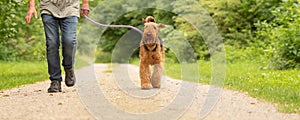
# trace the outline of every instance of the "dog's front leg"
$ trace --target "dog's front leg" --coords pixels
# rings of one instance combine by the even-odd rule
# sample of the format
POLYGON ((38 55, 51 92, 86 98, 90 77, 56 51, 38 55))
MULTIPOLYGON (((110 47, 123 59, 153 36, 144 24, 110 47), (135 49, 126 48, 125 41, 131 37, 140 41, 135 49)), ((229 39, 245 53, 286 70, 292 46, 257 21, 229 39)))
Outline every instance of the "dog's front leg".
POLYGON ((151 75, 150 70, 150 65, 142 62, 140 64, 140 69, 139 73, 140 71, 141 86, 142 89, 149 89, 151 88, 150 77, 150 73, 151 75))
POLYGON ((151 83, 154 88, 160 88, 161 84, 161 82, 163 71, 163 65, 161 62, 160 64, 156 64, 154 65, 154 69, 151 79, 151 83))

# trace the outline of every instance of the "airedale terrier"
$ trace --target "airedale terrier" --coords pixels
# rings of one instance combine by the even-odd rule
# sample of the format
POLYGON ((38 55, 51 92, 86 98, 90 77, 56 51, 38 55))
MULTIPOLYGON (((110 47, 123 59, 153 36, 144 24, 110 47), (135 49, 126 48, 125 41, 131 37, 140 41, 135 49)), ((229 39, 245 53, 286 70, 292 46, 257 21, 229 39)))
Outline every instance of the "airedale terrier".
POLYGON ((145 19, 141 19, 144 23, 144 30, 141 42, 140 43, 140 54, 139 52, 140 60, 140 69, 139 73, 140 73, 141 84, 141 88, 144 89, 150 89, 152 84, 153 89, 154 88, 160 88, 161 84, 161 80, 163 72, 164 60, 164 50, 162 42, 159 38, 158 36, 158 32, 159 28, 163 28, 165 26, 162 24, 157 24, 155 20, 152 16, 149 16, 145 19), (150 68, 153 64, 154 65, 154 69, 152 75, 151 77, 151 72, 150 68))

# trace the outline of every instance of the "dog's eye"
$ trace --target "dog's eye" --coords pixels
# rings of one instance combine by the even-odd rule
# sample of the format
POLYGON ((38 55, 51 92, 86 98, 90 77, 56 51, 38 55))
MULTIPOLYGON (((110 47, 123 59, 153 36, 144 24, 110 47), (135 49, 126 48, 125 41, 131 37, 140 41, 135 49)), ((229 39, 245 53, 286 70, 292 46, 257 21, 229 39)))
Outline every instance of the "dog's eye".
POLYGON ((157 28, 158 27, 154 27, 155 31, 157 28))

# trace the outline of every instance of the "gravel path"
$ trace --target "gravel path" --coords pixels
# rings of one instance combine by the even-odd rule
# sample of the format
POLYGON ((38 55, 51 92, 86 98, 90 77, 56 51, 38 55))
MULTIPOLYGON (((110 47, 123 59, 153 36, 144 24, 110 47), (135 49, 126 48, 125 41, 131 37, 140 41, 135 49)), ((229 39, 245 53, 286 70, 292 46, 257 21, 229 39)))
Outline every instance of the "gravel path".
MULTIPOLYGON (((165 77, 162 88, 160 89, 153 89, 144 91, 139 89, 138 67, 131 65, 121 65, 118 67, 126 67, 128 70, 129 76, 132 82, 128 82, 128 79, 124 78, 124 82, 116 82, 114 74, 111 71, 112 67, 104 64, 95 64, 94 68, 98 84, 106 100, 117 109, 126 113, 137 115, 145 115, 145 119, 157 118, 157 120, 164 119, 169 119, 177 115, 176 111, 183 109, 187 111, 175 118, 183 120, 200 119, 199 114, 205 102, 209 97, 209 90, 212 86, 190 83, 165 77), (181 106, 181 103, 174 107, 173 104, 177 99, 185 96, 189 96, 189 94, 182 94, 179 92, 186 89, 180 87, 185 85, 197 86, 194 92, 195 94, 194 100, 189 102, 187 109, 181 106), (123 87, 119 84, 125 82, 135 84, 131 87, 123 87), (153 116, 146 116, 149 113, 161 113, 166 112, 165 115, 153 116), (176 113, 171 116, 167 114, 172 112, 176 113)), ((107 111, 100 111, 94 112, 90 109, 87 109, 80 98, 78 92, 81 84, 75 87, 69 88, 63 85, 63 93, 48 94, 46 90, 49 87, 50 81, 48 80, 44 82, 40 82, 31 85, 27 85, 12 89, 0 91, 0 120, 13 120, 17 119, 28 120, 53 119, 74 120, 92 120, 100 117, 96 117, 95 113, 103 113, 102 119, 114 118, 117 119, 124 119, 126 118, 118 115, 119 112, 110 112, 110 114, 103 114, 107 111)), ((219 99, 212 111, 204 118, 208 120, 213 120, 217 119, 226 120, 230 119, 237 120, 243 119, 256 120, 300 120, 300 114, 286 114, 277 112, 275 106, 266 102, 250 97, 245 93, 224 89, 223 88, 219 99)))

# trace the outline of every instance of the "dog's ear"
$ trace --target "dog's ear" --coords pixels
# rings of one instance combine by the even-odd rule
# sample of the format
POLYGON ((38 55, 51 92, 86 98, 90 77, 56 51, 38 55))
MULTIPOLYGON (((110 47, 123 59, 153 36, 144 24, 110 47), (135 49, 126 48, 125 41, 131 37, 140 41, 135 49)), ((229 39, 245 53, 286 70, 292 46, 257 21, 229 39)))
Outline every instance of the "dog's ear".
POLYGON ((146 23, 147 21, 143 18, 142 17, 142 22, 146 23))
POLYGON ((165 25, 160 23, 161 24, 157 24, 157 27, 160 28, 165 28, 165 25))

